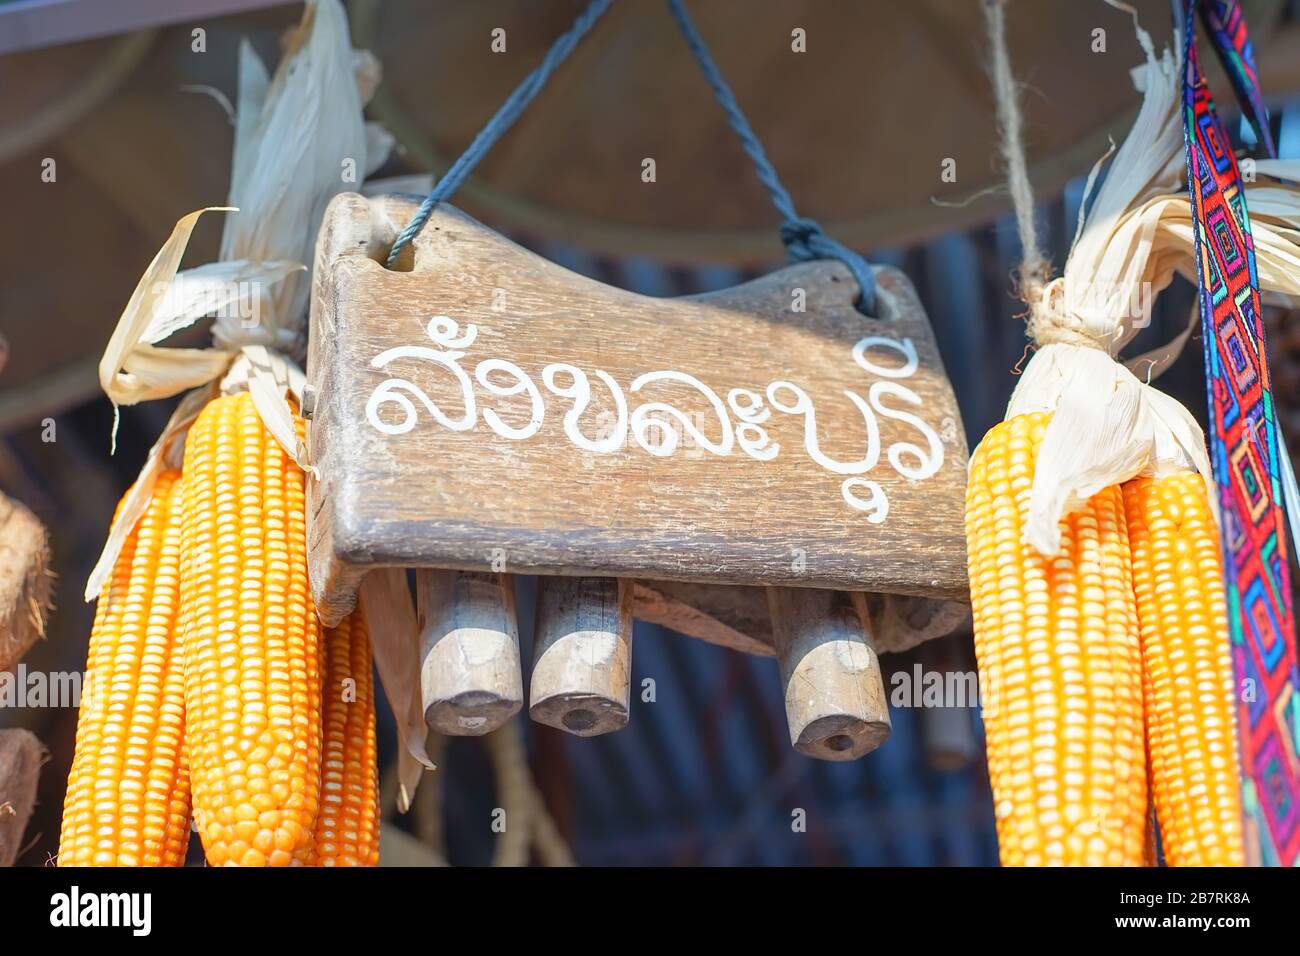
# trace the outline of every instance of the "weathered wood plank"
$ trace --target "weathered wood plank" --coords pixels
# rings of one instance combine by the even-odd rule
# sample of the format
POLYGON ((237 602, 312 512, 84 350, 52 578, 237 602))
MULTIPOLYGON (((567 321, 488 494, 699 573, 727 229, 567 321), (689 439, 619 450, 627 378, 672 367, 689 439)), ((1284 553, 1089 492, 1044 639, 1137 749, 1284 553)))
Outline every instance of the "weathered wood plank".
POLYGON ((846 268, 835 262, 803 263, 727 291, 682 299, 654 299, 615 289, 570 272, 514 245, 451 207, 441 206, 414 244, 408 271, 387 271, 376 261, 415 208, 409 200, 343 195, 329 209, 318 245, 308 376, 317 394, 309 440, 321 477, 310 484, 312 590, 325 622, 337 621, 350 608, 360 568, 379 565, 483 570, 505 560, 512 572, 832 588, 961 598, 966 592, 962 506, 967 458, 959 415, 927 320, 907 279, 894 269, 878 269, 883 317, 866 319, 851 304, 857 291, 846 268))

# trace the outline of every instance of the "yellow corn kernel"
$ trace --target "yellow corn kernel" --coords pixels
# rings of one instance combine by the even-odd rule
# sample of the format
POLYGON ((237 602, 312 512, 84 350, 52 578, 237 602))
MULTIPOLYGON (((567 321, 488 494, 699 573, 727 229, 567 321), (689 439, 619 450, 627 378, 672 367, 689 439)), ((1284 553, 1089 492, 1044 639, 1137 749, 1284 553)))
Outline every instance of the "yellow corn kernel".
POLYGON ((1037 454, 1050 415, 1039 413, 1018 416, 991 429, 972 457, 966 507, 968 561, 989 768, 1001 859, 1004 865, 1143 865, 1148 811, 1139 648, 1123 501, 1119 487, 1107 488, 1062 522, 1062 551, 1044 558, 1022 540, 1037 454))
POLYGON ((261 422, 249 393, 238 393, 209 402, 191 428, 186 442, 182 580, 182 623, 186 648, 185 699, 188 714, 187 745, 192 769, 195 821, 210 865, 278 866, 313 863, 313 835, 320 799, 322 650, 320 628, 307 586, 304 475, 261 422))
POLYGON ((1165 859, 1172 866, 1245 865, 1233 673, 1218 530, 1203 481, 1196 473, 1184 472, 1161 477, 1133 479, 1123 485, 1147 693, 1145 709, 1153 795, 1165 859))
POLYGON ((321 805, 314 831, 318 866, 377 866, 379 851, 379 811, 377 757, 370 643, 363 613, 359 610, 325 633, 325 688, 323 708, 323 755, 321 805))
POLYGON ((81 699, 74 756, 65 797, 58 860, 59 866, 182 866, 190 833, 190 781, 182 746, 184 728, 183 661, 177 617, 179 598, 179 562, 183 499, 180 471, 168 470, 158 476, 148 508, 126 540, 96 608, 81 699))

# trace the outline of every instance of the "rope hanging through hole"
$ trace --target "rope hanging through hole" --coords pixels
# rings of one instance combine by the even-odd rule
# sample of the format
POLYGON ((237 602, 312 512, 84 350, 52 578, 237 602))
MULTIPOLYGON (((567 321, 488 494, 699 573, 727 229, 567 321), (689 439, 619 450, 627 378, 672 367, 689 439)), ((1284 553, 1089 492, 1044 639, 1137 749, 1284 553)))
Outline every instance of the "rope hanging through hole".
POLYGON ((854 305, 867 316, 877 315, 877 291, 873 270, 862 256, 827 235, 816 221, 799 215, 789 193, 782 184, 776 171, 688 14, 683 0, 667 0, 670 11, 722 109, 732 130, 736 133, 746 154, 750 157, 759 181, 767 190, 774 206, 783 218, 779 233, 792 263, 836 258, 847 266, 858 284, 859 295, 854 305))
MULTIPOLYGON (((827 235, 816 221, 799 215, 791 198, 688 14, 683 0, 667 0, 669 10, 747 155, 753 163, 757 176, 783 220, 779 233, 791 263, 833 259, 843 262, 856 280, 860 292, 854 305, 867 316, 877 315, 877 288, 873 270, 861 255, 827 235)), ((388 255, 386 266, 392 270, 405 247, 418 235, 438 205, 451 197, 480 161, 528 107, 552 75, 612 4, 614 0, 594 0, 555 42, 540 65, 523 80, 425 198, 413 218, 398 235, 388 255)))

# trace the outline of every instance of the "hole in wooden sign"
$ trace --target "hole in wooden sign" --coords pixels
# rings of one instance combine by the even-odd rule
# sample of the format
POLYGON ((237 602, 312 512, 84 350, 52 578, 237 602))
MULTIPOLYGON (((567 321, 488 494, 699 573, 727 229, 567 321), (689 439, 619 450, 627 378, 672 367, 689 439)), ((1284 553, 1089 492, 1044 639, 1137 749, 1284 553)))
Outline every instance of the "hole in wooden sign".
POLYGON ((851 737, 845 734, 839 734, 827 738, 824 742, 824 746, 829 750, 833 752, 843 752, 848 750, 854 745, 851 737))
MULTIPOLYGON (((405 272, 413 272, 415 263, 415 243, 411 242, 404 247, 390 271, 405 272)), ((371 257, 387 268, 387 260, 393 244, 390 242, 378 247, 371 257)))
POLYGON ((894 297, 878 282, 876 288, 874 311, 866 312, 862 307, 859 300, 855 301, 855 307, 869 317, 881 321, 893 321, 898 315, 898 308, 894 297))
POLYGON ((896 315, 897 311, 891 298, 877 283, 874 310, 868 310, 863 304, 861 291, 855 279, 846 279, 840 275, 832 273, 830 277, 831 283, 840 284, 847 281, 854 287, 854 294, 851 303, 854 309, 864 316, 871 319, 887 321, 891 319, 896 315))

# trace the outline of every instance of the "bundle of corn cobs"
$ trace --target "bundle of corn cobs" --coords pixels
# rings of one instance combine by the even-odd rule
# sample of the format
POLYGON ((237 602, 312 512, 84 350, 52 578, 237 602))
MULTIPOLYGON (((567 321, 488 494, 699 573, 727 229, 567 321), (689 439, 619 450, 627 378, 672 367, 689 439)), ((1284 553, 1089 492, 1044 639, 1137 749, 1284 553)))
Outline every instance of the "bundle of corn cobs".
POLYGON ((323 634, 310 599, 307 578, 303 473, 266 430, 247 391, 211 400, 188 431, 182 470, 167 470, 158 478, 147 510, 127 539, 96 610, 73 765, 67 789, 58 862, 62 865, 182 865, 193 817, 209 863, 216 865, 375 865, 378 855, 378 809, 374 709, 369 642, 360 612, 323 634))
POLYGON ((193 820, 209 863, 216 865, 375 865, 379 824, 371 650, 362 612, 323 632, 310 596, 307 578, 304 423, 295 411, 302 378, 291 358, 301 347, 307 288, 301 263, 309 261, 321 209, 342 187, 339 156, 371 169, 384 151, 362 120, 359 88, 374 88, 363 58, 351 49, 339 0, 314 0, 272 81, 246 45, 240 63, 241 110, 237 122, 230 204, 243 210, 226 221, 221 260, 178 275, 176 270, 198 213, 185 216, 144 275, 115 332, 101 367, 101 382, 115 403, 126 404, 194 389, 181 403, 132 490, 125 497, 86 596, 98 595, 58 857, 59 865, 183 865, 193 820), (215 309, 213 349, 160 349, 154 343, 215 309), (250 296, 260 321, 221 310, 213 292, 250 296))
MULTIPOLYGON (((1168 865, 1242 865, 1246 862, 1234 679, 1216 506, 1203 432, 1185 408, 1147 383, 1174 359, 1187 338, 1123 364, 1118 352, 1149 321, 1151 295, 1167 286, 1177 271, 1195 280, 1194 231, 1185 186, 1179 72, 1169 52, 1158 58, 1148 36, 1138 29, 1149 62, 1135 76, 1145 96, 1138 117, 1099 189, 1089 188, 1078 234, 1061 276, 1047 283, 1032 224, 1032 210, 1017 202, 1026 259, 1020 279, 1035 351, 1013 394, 1005 420, 989 431, 972 456, 967 497, 968 557, 988 755, 1001 859, 1008 865, 1154 865, 1153 812, 1168 865)), ((1262 180, 1246 189, 1262 288, 1277 293, 1300 292, 1300 189, 1262 180)), ((1028 182, 1008 151, 1014 194, 1028 196, 1028 182)), ((991 21, 996 69, 998 49, 1001 25, 991 21)), ((1260 162, 1261 173, 1287 173, 1287 167, 1260 162)), ((998 96, 1005 130, 1008 96, 998 96)))
POLYGON ((1136 477, 1096 493, 1063 521, 1061 549, 1048 557, 1023 543, 1024 516, 1049 413, 1017 414, 988 432, 972 460, 967 502, 967 536, 981 683, 995 690, 984 715, 1001 859, 1007 865, 1152 865, 1147 773, 1166 860, 1170 865, 1241 865, 1244 861, 1232 668, 1217 525, 1201 477, 1191 471, 1136 477))

